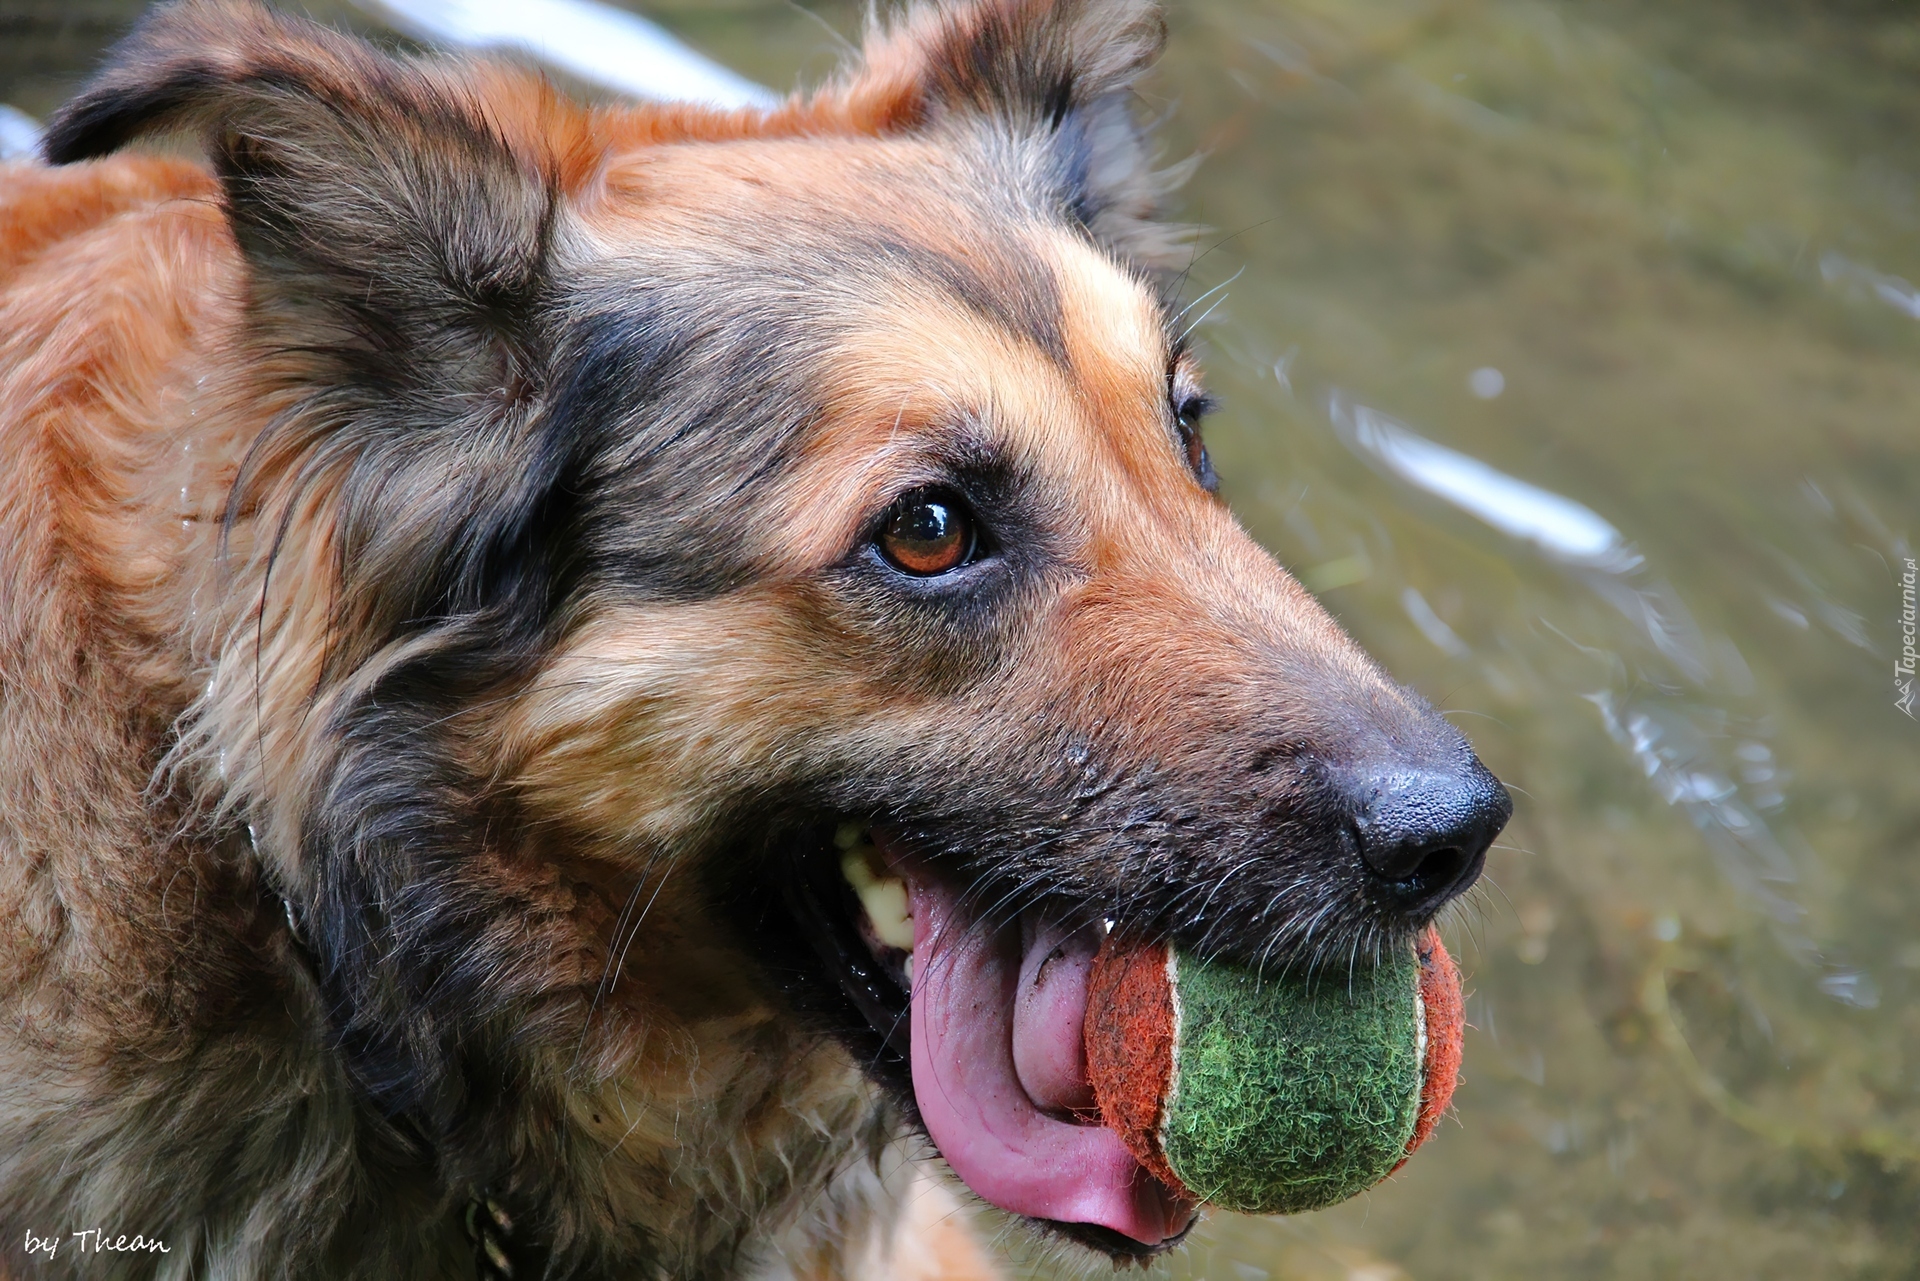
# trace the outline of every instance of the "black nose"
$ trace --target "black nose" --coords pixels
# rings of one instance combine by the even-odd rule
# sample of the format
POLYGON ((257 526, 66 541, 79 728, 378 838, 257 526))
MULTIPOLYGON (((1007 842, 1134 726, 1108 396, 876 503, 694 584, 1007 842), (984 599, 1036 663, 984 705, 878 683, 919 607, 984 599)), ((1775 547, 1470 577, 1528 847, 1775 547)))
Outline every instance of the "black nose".
POLYGON ((1354 826, 1359 852, 1377 885, 1399 909, 1417 917, 1427 917, 1468 888, 1482 871, 1487 849, 1511 816, 1512 802, 1505 788, 1476 760, 1470 760, 1459 769, 1390 771, 1373 775, 1362 783, 1354 826))

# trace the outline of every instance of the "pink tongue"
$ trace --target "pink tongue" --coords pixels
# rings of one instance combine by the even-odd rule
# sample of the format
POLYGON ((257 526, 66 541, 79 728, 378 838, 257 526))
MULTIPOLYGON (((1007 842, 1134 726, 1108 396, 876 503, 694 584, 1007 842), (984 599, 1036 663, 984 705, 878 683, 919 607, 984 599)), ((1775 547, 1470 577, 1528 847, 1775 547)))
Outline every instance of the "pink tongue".
POLYGON ((937 883, 909 877, 916 940, 911 1001, 911 1066, 915 1095, 926 1128, 950 1166, 980 1196, 1004 1210, 1037 1218, 1100 1225, 1151 1245, 1181 1233, 1193 1213, 1135 1160, 1118 1136, 1102 1125, 1072 1120, 1073 1111, 1093 1108, 1082 1042, 1088 971, 1100 939, 1093 931, 1068 932, 1044 926, 987 933, 964 917, 953 894, 937 883))

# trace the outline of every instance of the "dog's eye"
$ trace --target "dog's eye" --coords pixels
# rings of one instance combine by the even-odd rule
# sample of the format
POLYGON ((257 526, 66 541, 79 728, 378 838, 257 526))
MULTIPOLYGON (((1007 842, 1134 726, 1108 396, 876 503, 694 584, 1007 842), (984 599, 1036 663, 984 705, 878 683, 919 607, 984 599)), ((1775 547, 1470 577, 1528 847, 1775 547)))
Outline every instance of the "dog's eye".
POLYGON ((1175 407, 1175 424, 1189 467, 1200 484, 1210 493, 1217 492, 1219 481, 1205 446, 1199 421, 1213 405, 1206 396, 1194 395, 1184 399, 1175 407))
POLYGON ((878 547, 889 562, 904 572, 918 576, 940 575, 962 566, 972 558, 977 543, 973 519, 961 500, 948 490, 919 488, 904 495, 895 502, 877 539, 878 547))

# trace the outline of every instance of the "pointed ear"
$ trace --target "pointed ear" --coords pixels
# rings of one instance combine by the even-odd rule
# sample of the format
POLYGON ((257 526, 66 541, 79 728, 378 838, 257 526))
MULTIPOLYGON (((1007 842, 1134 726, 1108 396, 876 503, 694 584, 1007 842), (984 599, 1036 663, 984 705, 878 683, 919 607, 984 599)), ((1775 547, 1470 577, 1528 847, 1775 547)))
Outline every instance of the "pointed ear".
POLYGON ((1149 269, 1173 269, 1185 261, 1180 232, 1158 221, 1164 196, 1184 173, 1154 170, 1149 144, 1137 115, 1133 86, 1161 53, 1166 27, 1156 0, 932 0, 915 6, 890 25, 872 30, 862 62, 844 91, 850 106, 884 130, 930 130, 986 125, 1040 150, 1052 193, 1066 212, 1113 249, 1149 269))
POLYGON ((186 126, 204 134, 238 244, 251 264, 255 319, 270 338, 335 363, 329 374, 401 389, 466 382, 498 359, 473 359, 480 348, 517 347, 542 282, 557 199, 571 175, 584 171, 588 133, 584 116, 532 77, 506 69, 389 57, 358 40, 245 3, 186 0, 153 12, 112 54, 104 70, 50 121, 43 147, 53 164, 87 159, 155 131, 186 126))

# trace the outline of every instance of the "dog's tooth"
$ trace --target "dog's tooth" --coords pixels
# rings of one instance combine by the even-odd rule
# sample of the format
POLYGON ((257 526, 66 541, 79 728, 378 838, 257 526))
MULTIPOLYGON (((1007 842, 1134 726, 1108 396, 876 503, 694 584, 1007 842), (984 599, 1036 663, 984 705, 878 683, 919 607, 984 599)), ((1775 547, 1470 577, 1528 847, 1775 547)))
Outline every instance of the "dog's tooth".
POLYGON ((870 844, 869 829, 864 825, 854 822, 844 822, 838 825, 833 838, 836 848, 846 851, 870 844))
POLYGON ((907 887, 903 879, 876 876, 865 849, 852 849, 840 860, 843 875, 859 897, 875 937, 884 945, 910 951, 914 944, 914 928, 908 905, 907 887))

